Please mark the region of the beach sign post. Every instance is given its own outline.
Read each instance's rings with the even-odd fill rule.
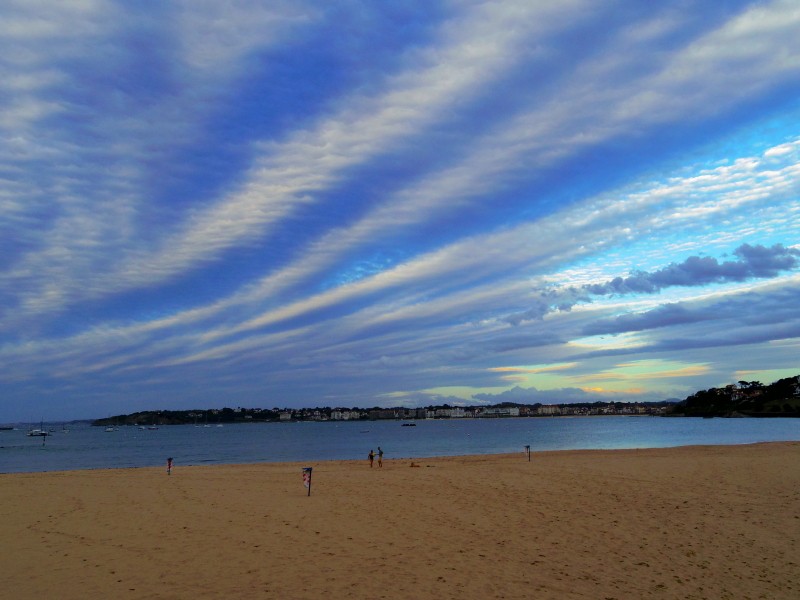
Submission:
[[[305,467],[302,469],[303,479],[303,484],[308,490],[307,496],[311,496],[311,485],[312,467]]]
[[[527,453],[528,460],[530,463],[530,445],[526,445],[525,448],[526,453]]]

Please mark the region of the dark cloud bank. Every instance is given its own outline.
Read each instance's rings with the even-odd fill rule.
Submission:
[[[778,244],[768,246],[743,244],[734,251],[735,260],[721,262],[711,257],[691,256],[681,263],[673,263],[662,269],[653,272],[633,271],[629,277],[618,277],[604,283],[550,290],[540,293],[529,310],[510,316],[506,320],[514,326],[529,320],[540,319],[546,314],[555,310],[568,311],[578,303],[590,303],[592,296],[604,296],[634,294],[653,294],[670,287],[687,287],[774,277],[785,271],[794,269],[798,264],[799,250]]]

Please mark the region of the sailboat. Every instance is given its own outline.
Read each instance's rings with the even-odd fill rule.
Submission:
[[[40,428],[35,428],[31,429],[27,432],[27,436],[32,437],[45,437],[51,434],[43,427],[43,420],[40,424]]]

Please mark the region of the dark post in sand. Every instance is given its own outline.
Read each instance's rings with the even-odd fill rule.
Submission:
[[[530,463],[530,445],[526,445],[525,448],[526,453],[527,453],[528,460]]]

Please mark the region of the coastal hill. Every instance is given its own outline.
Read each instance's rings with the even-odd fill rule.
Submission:
[[[759,417],[800,417],[800,375],[776,381],[768,386],[756,381],[743,381],[720,388],[713,388],[695,393],[673,407],[670,414],[675,416],[722,417],[748,416]]]

